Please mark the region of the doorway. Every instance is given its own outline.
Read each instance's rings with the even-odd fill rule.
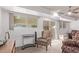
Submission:
[[[55,39],[56,35],[55,32],[56,34],[56,29],[54,28],[56,28],[55,24],[56,26],[55,21],[48,21],[44,20],[43,23],[43,30],[51,30],[52,34],[52,39]]]

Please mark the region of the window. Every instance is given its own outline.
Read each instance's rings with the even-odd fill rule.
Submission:
[[[37,17],[28,17],[30,18],[19,16],[14,16],[14,22],[15,26],[28,27],[33,27],[33,28],[37,27]]]
[[[69,22],[63,21],[59,21],[59,26],[60,30],[62,27],[64,29],[68,27],[66,26],[70,23]]]

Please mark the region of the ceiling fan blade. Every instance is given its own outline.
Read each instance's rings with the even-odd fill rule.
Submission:
[[[75,11],[79,9],[79,7],[74,9],[72,10]]]
[[[74,12],[76,11],[72,12],[73,13],[79,13],[79,12]]]

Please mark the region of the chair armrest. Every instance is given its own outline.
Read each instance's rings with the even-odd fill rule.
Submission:
[[[68,38],[71,39],[72,39],[72,34],[70,33],[68,33]]]
[[[37,39],[45,39],[47,38],[40,37]]]
[[[51,38],[49,37],[48,36],[47,41],[51,41]]]
[[[46,38],[49,39],[51,39],[51,37]]]

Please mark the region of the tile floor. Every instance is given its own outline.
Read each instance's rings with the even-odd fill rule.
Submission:
[[[52,43],[51,48],[49,44],[48,50],[47,52],[46,51],[45,47],[41,46],[37,47],[39,48],[35,47],[30,47],[23,50],[19,49],[16,49],[16,53],[56,53],[61,53],[62,52],[61,48],[62,44],[62,40],[52,40]]]

